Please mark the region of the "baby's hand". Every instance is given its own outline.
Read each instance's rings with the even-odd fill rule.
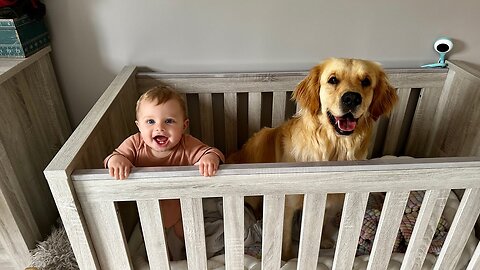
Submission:
[[[201,157],[198,163],[199,167],[199,172],[204,176],[211,176],[215,175],[218,169],[220,161],[219,157],[215,154],[213,153],[209,153]]]
[[[125,157],[117,154],[118,155],[113,155],[108,161],[109,174],[113,177],[118,180],[122,180],[127,178],[129,176],[131,169],[133,166],[131,162]]]

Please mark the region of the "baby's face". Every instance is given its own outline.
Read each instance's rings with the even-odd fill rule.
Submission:
[[[143,100],[140,105],[137,114],[137,119],[136,123],[143,139],[147,145],[151,148],[156,156],[161,157],[168,155],[172,149],[179,143],[185,130],[188,126],[188,122],[180,105],[177,100],[170,100],[162,104],[156,104],[156,101],[147,101]]]

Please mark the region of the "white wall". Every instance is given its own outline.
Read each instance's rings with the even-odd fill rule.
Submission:
[[[416,67],[422,64],[437,62],[438,55],[431,46],[437,37],[448,36],[454,40],[454,49],[446,58],[461,60],[480,66],[480,15],[480,1],[474,0],[457,1],[441,0],[402,0],[392,1],[370,0],[356,1],[338,0],[334,1],[316,0],[233,0],[137,0],[133,1],[115,0],[46,0],[48,25],[51,33],[54,63],[73,126],[78,124],[111,81],[124,65],[132,64],[163,72],[196,72],[305,70],[329,56],[364,58],[381,62],[386,67]]]

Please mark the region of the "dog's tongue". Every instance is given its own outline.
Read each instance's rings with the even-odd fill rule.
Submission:
[[[343,131],[353,131],[356,127],[356,123],[355,119],[343,117],[335,117],[338,127]]]

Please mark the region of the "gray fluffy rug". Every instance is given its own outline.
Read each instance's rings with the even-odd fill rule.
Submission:
[[[75,270],[79,269],[72,249],[63,225],[60,222],[58,227],[54,228],[52,232],[46,240],[38,243],[35,249],[31,251],[31,266],[39,270]]]

